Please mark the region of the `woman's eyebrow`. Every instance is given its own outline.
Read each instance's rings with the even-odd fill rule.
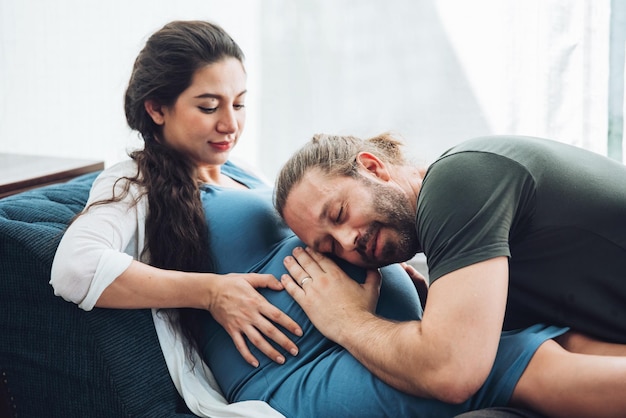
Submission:
[[[219,94],[209,93],[204,93],[194,97],[194,98],[199,99],[212,98],[217,99],[221,99],[223,96]],[[248,92],[246,91],[248,90],[244,90],[238,94],[237,95],[236,97],[240,97]]]

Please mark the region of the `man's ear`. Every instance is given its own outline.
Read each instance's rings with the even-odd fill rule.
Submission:
[[[144,107],[146,111],[152,119],[157,125],[164,125],[164,116],[163,109],[161,104],[154,100],[146,100],[144,103]]]
[[[388,169],[382,161],[377,157],[375,155],[368,152],[361,152],[356,156],[356,161],[359,166],[367,172],[366,175],[373,175],[378,178],[384,181],[388,181],[391,177]]]

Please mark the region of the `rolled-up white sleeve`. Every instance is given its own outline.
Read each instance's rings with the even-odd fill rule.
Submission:
[[[146,208],[146,202],[144,198],[135,203],[138,192],[137,186],[132,185],[128,194],[121,201],[93,206],[71,223],[61,240],[53,261],[50,282],[56,295],[75,303],[85,310],[93,309],[102,292],[121,274],[129,267],[133,259],[138,259],[143,247],[143,236]],[[136,168],[133,161],[126,161],[106,170],[94,181],[87,204],[111,198],[114,185],[118,196],[121,191],[124,179],[116,184],[119,178],[135,174]]]

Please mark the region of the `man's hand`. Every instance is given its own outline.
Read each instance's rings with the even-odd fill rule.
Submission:
[[[291,275],[283,275],[281,280],[286,290],[303,309],[317,329],[330,339],[341,344],[342,331],[348,326],[352,326],[356,323],[362,322],[363,318],[371,317],[375,311],[380,291],[381,279],[380,274],[375,270],[369,271],[363,284],[358,283],[352,279],[335,263],[330,259],[311,249],[296,248],[293,252],[293,257],[285,257],[284,264]]]
[[[283,261],[290,274],[280,278],[285,288],[299,304],[322,333],[347,349],[354,357],[379,378],[397,389],[416,396],[431,397],[450,403],[464,402],[482,386],[494,362],[503,320],[508,286],[508,261],[506,257],[498,257],[468,266],[440,277],[429,290],[428,306],[421,321],[389,321],[374,314],[381,278],[376,272],[370,272],[363,285],[353,281],[329,259],[309,249],[299,249]]]
[[[401,265],[405,270],[413,282],[416,289],[417,290],[422,308],[423,309],[425,308],[428,292],[429,284],[427,280],[419,271],[409,264],[405,262],[401,263]]]

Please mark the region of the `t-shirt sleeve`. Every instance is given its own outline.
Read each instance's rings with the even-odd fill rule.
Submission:
[[[527,170],[516,162],[498,155],[484,152],[464,152],[443,157],[431,166],[424,180],[418,201],[417,232],[428,262],[430,282],[446,274],[464,267],[499,256],[510,256],[509,239],[513,228],[529,218],[528,208],[534,196],[534,182]]]

